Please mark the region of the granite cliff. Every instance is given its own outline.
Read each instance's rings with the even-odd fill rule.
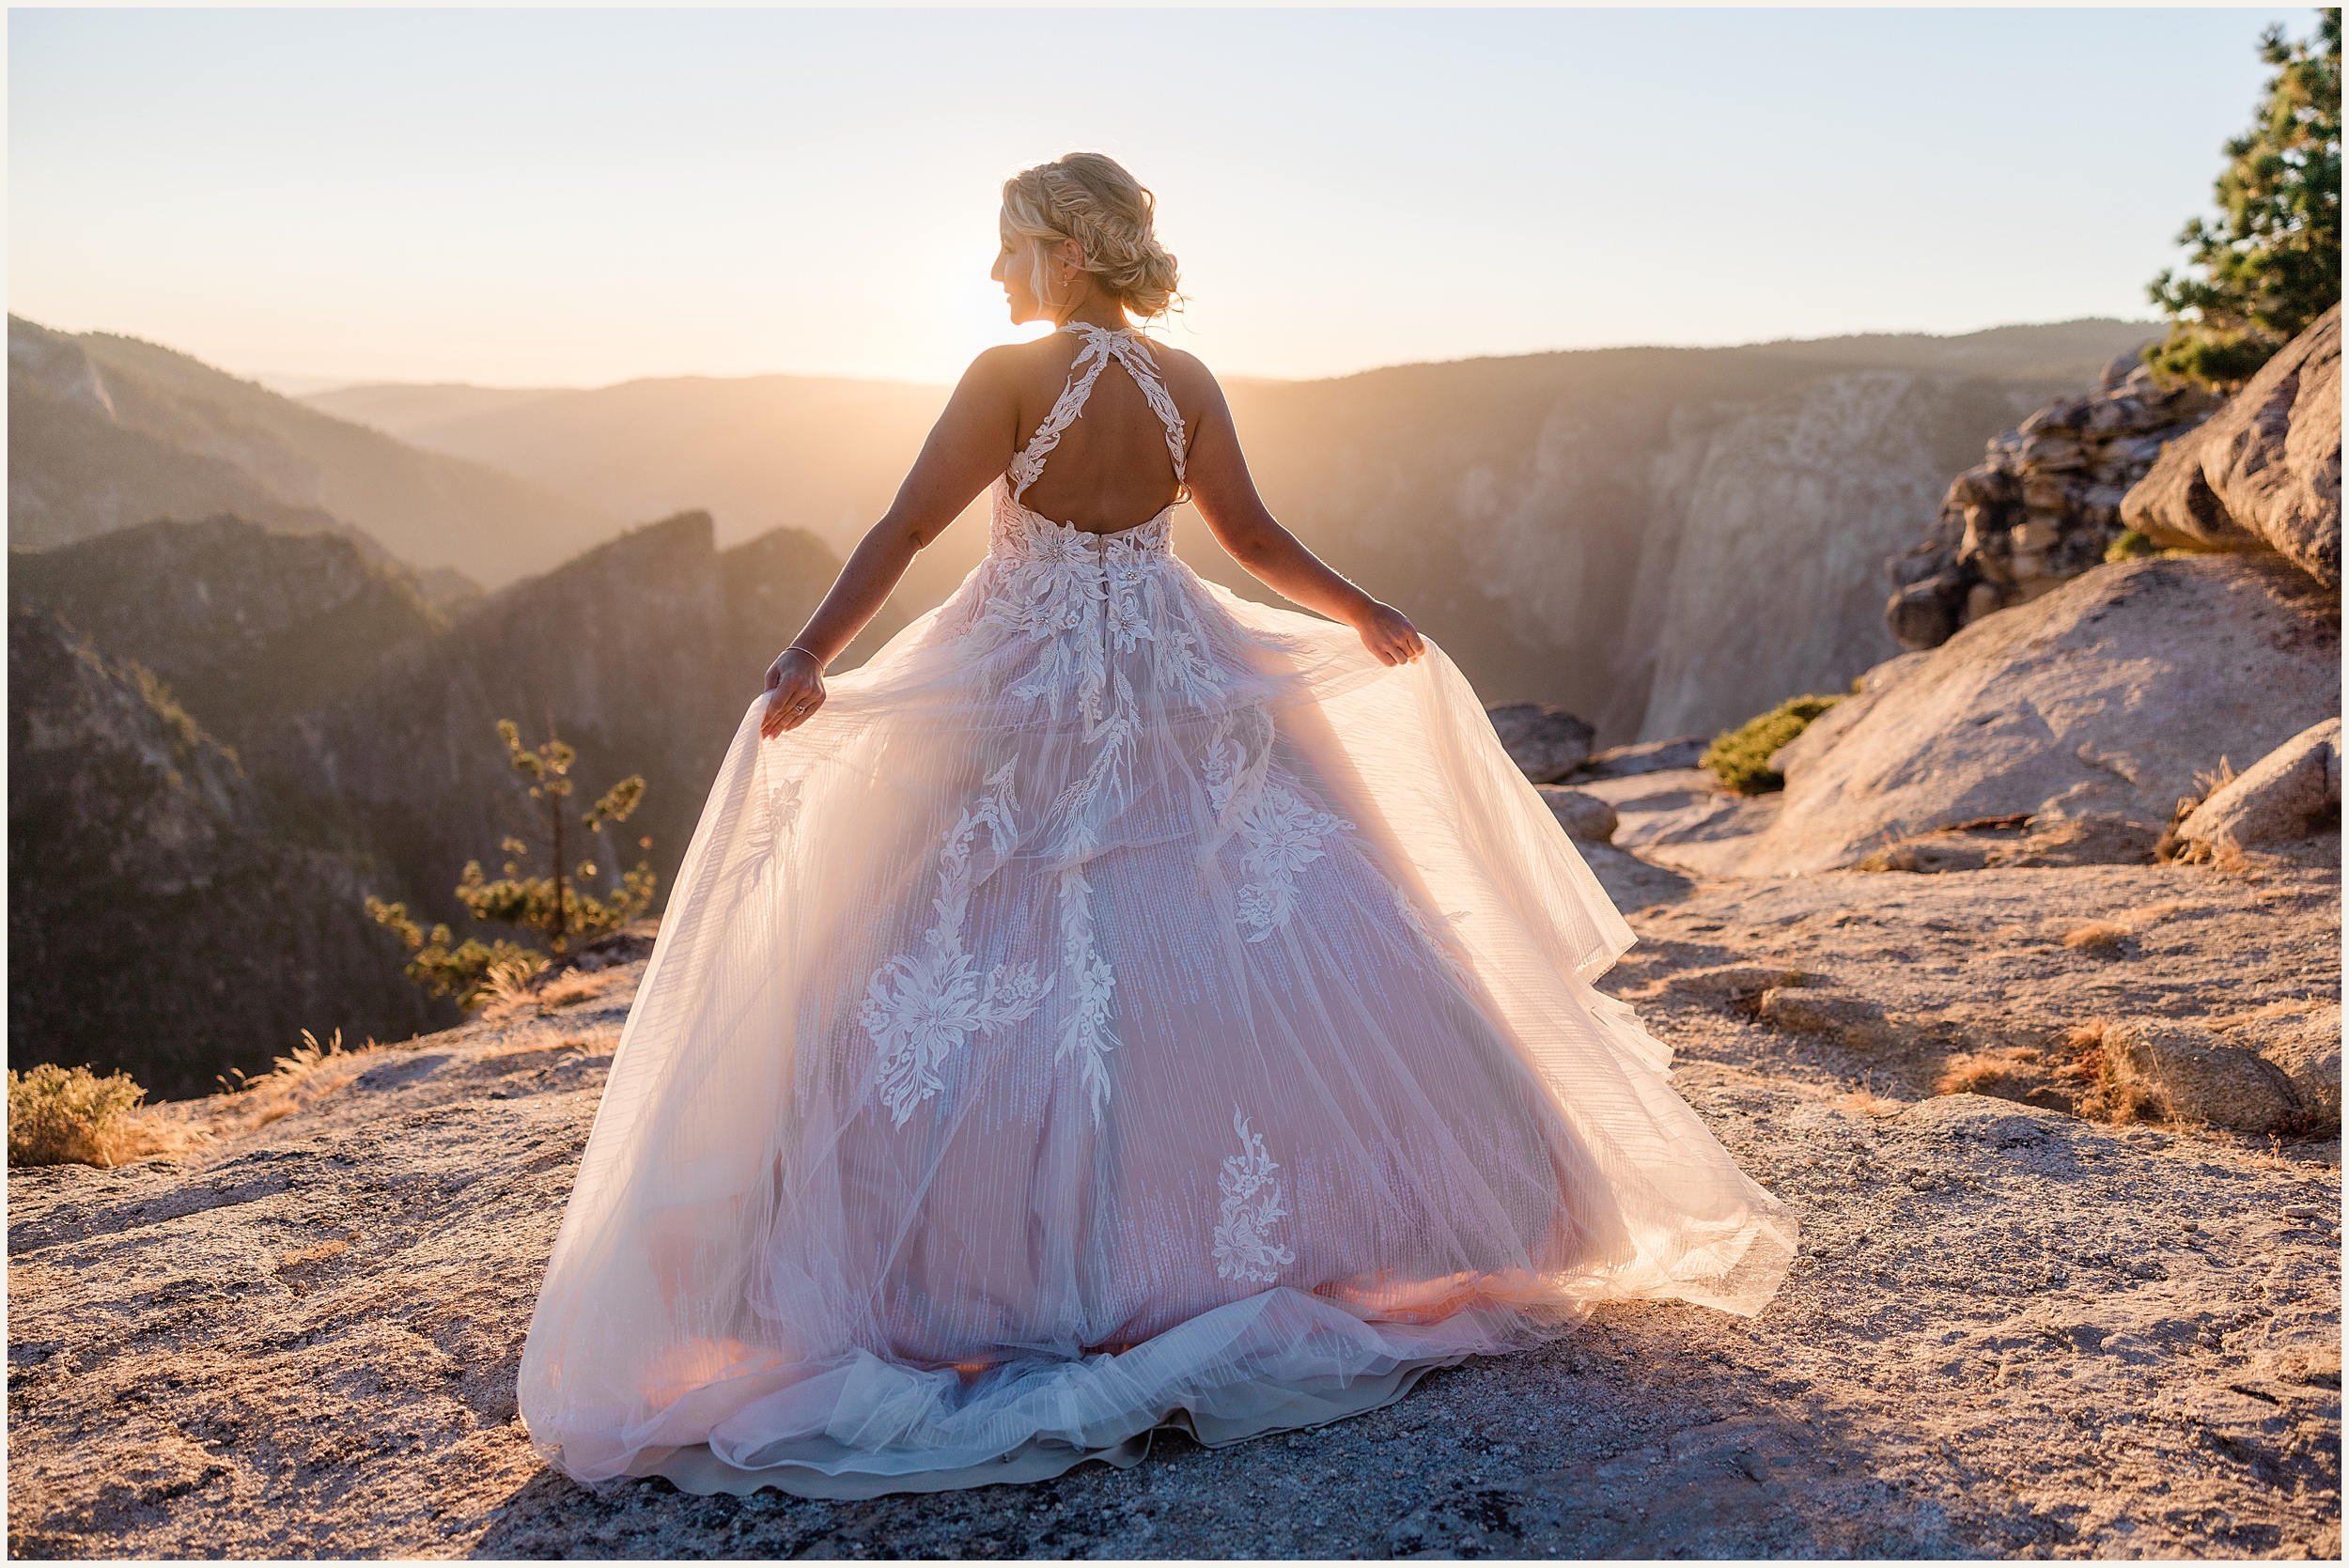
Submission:
[[[9,615],[9,1064],[21,1068],[40,1062],[131,1066],[143,1085],[163,1095],[203,1094],[232,1066],[259,1071],[307,1027],[324,1032],[344,1021],[391,1038],[445,1020],[400,975],[397,944],[356,913],[365,884],[350,863],[284,836],[238,755],[205,731],[149,670],[105,655],[55,615],[25,611]]]
[[[828,586],[838,562],[812,536],[783,530],[720,552],[705,513],[634,530],[551,573],[504,588],[453,621],[427,604],[414,578],[334,534],[288,535],[233,519],[150,523],[14,559],[11,579],[11,1060],[120,1066],[162,1093],[196,1093],[231,1068],[258,1072],[307,1030],[390,1039],[457,1019],[453,1007],[425,1001],[400,973],[406,955],[363,913],[369,893],[474,929],[450,894],[459,869],[530,824],[534,810],[507,767],[493,726],[503,717],[538,733],[550,722],[581,752],[576,776],[587,799],[632,772],[649,784],[626,842],[588,849],[607,874],[647,854],[664,878],[682,855],[719,757],[767,664]]]

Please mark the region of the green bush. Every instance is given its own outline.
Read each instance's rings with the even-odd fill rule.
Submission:
[[[70,1068],[44,1063],[22,1074],[8,1069],[8,1162],[10,1167],[76,1163],[111,1166],[132,1152],[126,1124],[131,1112],[145,1099],[146,1091],[127,1075],[119,1072],[99,1079],[87,1065]]]
[[[2125,528],[2108,545],[2103,558],[2108,564],[2158,555],[2163,552],[2146,536],[2132,528]]]
[[[1843,699],[1843,695],[1814,693],[1792,698],[1773,709],[1717,737],[1700,760],[1728,789],[1751,796],[1783,788],[1784,779],[1766,766],[1775,752],[1798,737],[1814,720]]]

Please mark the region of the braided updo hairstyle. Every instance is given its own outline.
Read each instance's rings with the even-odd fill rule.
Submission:
[[[1146,318],[1163,315],[1177,298],[1177,259],[1159,243],[1154,232],[1155,197],[1114,160],[1098,152],[1075,152],[1022,171],[1006,180],[1003,188],[1003,210],[1011,231],[1038,241],[1034,286],[1038,299],[1046,297],[1043,250],[1064,239],[1075,239],[1082,253],[1081,268],[1134,315]]]

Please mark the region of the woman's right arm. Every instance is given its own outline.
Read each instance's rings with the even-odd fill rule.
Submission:
[[[768,706],[760,727],[769,739],[805,722],[824,702],[821,672],[878,613],[919,550],[936,538],[986,486],[1007,468],[1015,450],[1017,406],[1008,349],[982,352],[958,383],[886,514],[861,540],[818,608],[767,673]]]
[[[1202,366],[1195,369],[1205,405],[1186,461],[1185,480],[1201,516],[1219,543],[1253,576],[1296,603],[1356,629],[1367,650],[1390,667],[1418,660],[1425,650],[1423,641],[1404,613],[1377,600],[1329,567],[1277,521],[1266,507],[1248,471],[1230,411],[1220,387]]]

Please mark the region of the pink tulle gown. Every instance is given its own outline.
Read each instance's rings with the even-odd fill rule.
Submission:
[[[1772,1294],[1794,1254],[1795,1228],[1667,1085],[1668,1050],[1592,984],[1634,939],[1567,837],[1500,746],[1475,694],[1442,651],[1388,669],[1344,626],[1245,601],[1198,578],[1169,551],[1171,513],[1106,536],[1047,520],[1020,501],[1107,366],[1129,375],[1161,420],[1179,480],[1183,427],[1142,338],[1078,326],[1082,340],[1060,402],[994,489],[990,553],[951,598],[830,688],[818,715],[770,743],[748,708],[700,819],[614,1062],[528,1332],[519,1398],[537,1452],[579,1481],[661,1474],[685,1490],[856,1497],[1050,1477],[1089,1458],[1131,1465],[1164,1423],[1213,1445],[1330,1420],[1398,1400],[1424,1371],[1554,1338],[1600,1300],[1668,1296],[1750,1314]]]

